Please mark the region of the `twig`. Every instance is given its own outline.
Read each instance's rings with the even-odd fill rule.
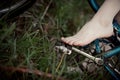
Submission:
[[[52,0],[50,0],[43,14],[41,18],[41,22],[44,18],[44,17],[46,14],[52,2]]]
[[[65,54],[62,54],[61,60],[60,61],[56,69],[56,72],[58,72],[58,70],[60,67],[63,61]]]
[[[18,67],[20,68],[14,67],[12,67],[0,66],[0,71],[3,70],[3,71],[16,72],[25,73],[29,73],[37,75],[43,77],[44,76],[48,78],[50,78],[54,80],[54,79],[61,80],[66,80],[68,79],[63,79],[65,78],[55,76],[49,73],[47,73],[37,70],[33,70],[26,68],[22,68]]]

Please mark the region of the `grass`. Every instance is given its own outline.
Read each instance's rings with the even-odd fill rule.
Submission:
[[[75,67],[79,67],[83,58],[79,55],[73,54],[69,56],[64,55],[62,59],[62,54],[58,53],[54,51],[54,47],[57,39],[60,39],[60,37],[65,36],[69,36],[75,34],[94,14],[86,0],[85,1],[75,0],[38,0],[36,4],[31,8],[23,14],[9,22],[3,21],[1,19],[0,24],[1,27],[0,32],[0,65],[10,67],[19,68],[23,67],[31,70],[36,70],[36,69],[43,72],[47,75],[49,73],[54,76],[48,78],[48,76],[38,76],[33,73],[34,74],[28,73],[19,73],[9,72],[9,70],[4,71],[8,78],[13,79],[13,74],[14,76],[15,74],[14,79],[19,80],[29,80],[27,79],[34,80],[57,80],[58,78],[59,77],[63,77],[69,80],[93,80],[96,78],[95,77],[87,75],[88,74],[80,74],[80,72],[67,72],[67,68],[68,66]],[[100,80],[101,78],[102,77],[98,78],[98,80]],[[4,76],[3,80],[6,78]],[[59,76],[58,77],[54,77],[57,76]]]

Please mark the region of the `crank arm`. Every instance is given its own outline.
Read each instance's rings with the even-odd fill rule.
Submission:
[[[72,47],[72,50],[88,58],[92,60],[99,65],[103,65],[104,63],[103,59],[99,58],[97,58],[89,54],[78,49],[74,47]]]
[[[87,53],[76,48],[69,45],[65,46],[67,45],[65,43],[62,47],[62,45],[58,46],[55,46],[56,49],[61,51],[65,54],[71,55],[69,54],[73,53],[71,52],[74,51],[92,60],[99,65],[103,65],[104,63],[103,59],[99,58],[97,58]]]

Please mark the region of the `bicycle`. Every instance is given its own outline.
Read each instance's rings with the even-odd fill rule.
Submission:
[[[95,46],[94,50],[95,50],[92,55],[80,50],[77,48],[73,46],[68,45],[62,42],[60,42],[58,41],[55,47],[56,49],[61,51],[65,54],[71,55],[69,54],[73,53],[71,52],[74,51],[88,58],[96,63],[97,65],[102,66],[104,67],[106,71],[108,71],[115,80],[120,80],[120,38],[119,40],[120,32],[120,26],[117,22],[117,21],[114,20],[113,22],[113,26],[115,34],[115,36],[112,36],[106,39],[98,39],[93,42],[94,46]],[[95,0],[88,0],[89,3],[92,8],[96,13],[99,8],[99,5],[97,1]],[[100,45],[101,42],[105,44],[106,45],[110,45],[108,46],[112,48],[108,50],[107,50],[103,53],[102,47]],[[85,47],[81,47],[83,48],[87,47],[85,45]],[[89,46],[87,45],[88,48]]]
[[[5,20],[10,19],[19,15],[25,11],[33,5],[36,1],[37,0],[2,0],[0,4],[0,18],[3,19],[7,19]]]

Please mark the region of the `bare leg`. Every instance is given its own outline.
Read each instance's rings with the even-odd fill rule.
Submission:
[[[120,10],[117,15],[116,14],[115,19],[118,23],[120,26]]]
[[[113,30],[112,23],[113,19],[118,12],[119,12],[120,8],[120,0],[105,0],[105,1],[101,7],[95,15],[89,22],[85,24],[81,30],[76,34],[72,36],[66,38],[62,37],[61,40],[66,43],[71,45],[82,46],[89,44],[89,43],[98,38],[108,37],[112,35],[113,35]]]

